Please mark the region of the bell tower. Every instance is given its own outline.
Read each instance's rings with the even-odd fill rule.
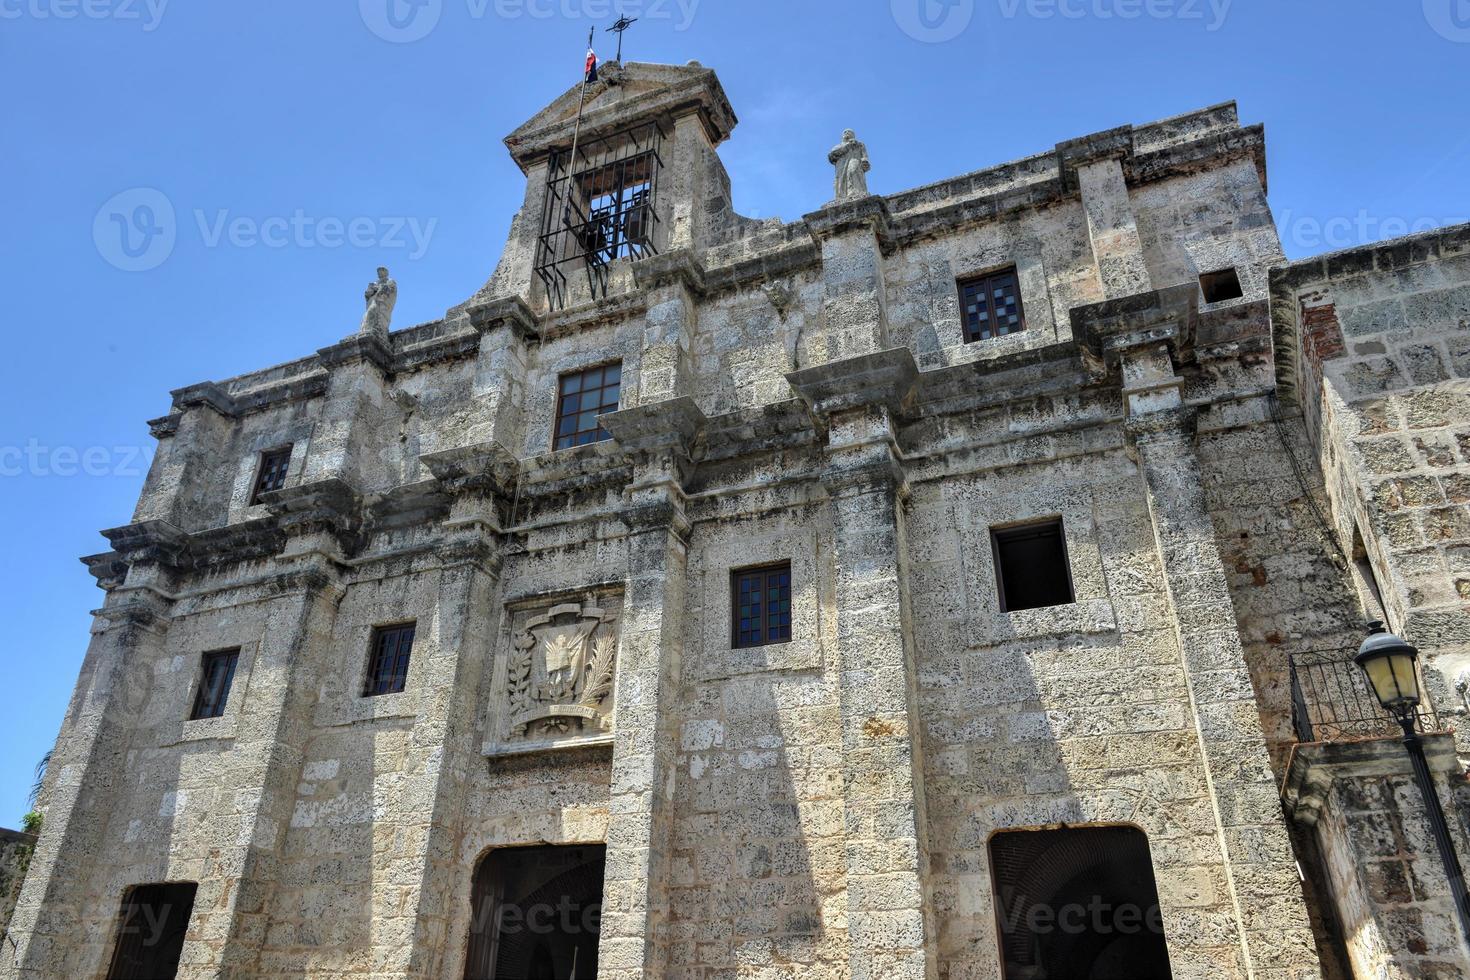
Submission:
[[[723,240],[742,220],[732,212],[728,177],[715,151],[738,122],[714,71],[693,62],[683,66],[609,62],[589,86],[575,85],[505,139],[506,146],[527,179],[525,195],[497,270],[474,301],[519,297],[534,311],[547,312],[584,305],[632,289],[635,263],[659,254],[684,249],[699,251]]]

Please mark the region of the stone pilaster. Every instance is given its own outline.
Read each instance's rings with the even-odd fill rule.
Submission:
[[[923,980],[936,976],[934,907],[929,897],[927,823],[908,583],[906,534],[902,500],[907,492],[896,440],[896,418],[910,400],[918,375],[910,351],[900,349],[823,365],[787,376],[828,428],[827,458],[822,480],[833,504],[837,577],[837,626],[840,673],[849,970],[853,980]]]
[[[279,865],[291,819],[323,663],[320,652],[329,648],[341,588],[330,565],[314,554],[285,564],[275,576],[268,615],[250,678],[250,714],[240,724],[230,753],[231,779],[240,789],[235,796],[236,813],[215,815],[240,831],[210,857],[208,882],[202,882],[190,938],[215,950],[208,958],[186,954],[178,976],[190,980],[245,980],[258,975],[258,955],[267,935],[273,890],[279,878]],[[215,901],[203,903],[207,886]]]
[[[523,302],[513,296],[471,308],[467,312],[470,322],[481,334],[472,390],[476,411],[464,434],[466,443],[474,445],[498,443],[505,446],[519,446],[524,402],[524,380],[527,375],[527,342],[537,338],[534,318]]]
[[[633,408],[602,417],[603,424],[634,461],[634,473],[622,518],[628,530],[626,589],[614,701],[615,723],[606,869],[599,956],[599,975],[610,980],[659,980],[666,975],[668,955],[668,876],[676,766],[674,736],[687,586],[688,521],[683,491],[704,419],[692,401],[686,398]]]
[[[1192,411],[1180,406],[1177,388],[1159,389],[1148,363],[1133,374],[1150,380],[1141,397],[1149,410],[1132,412],[1129,428],[1137,454],[1185,674],[1233,910],[1244,976],[1298,980],[1320,974],[1313,937],[1259,717],[1255,694],[1242,648],[1227,579],[1206,502],[1199,461],[1193,444]]]
[[[814,364],[877,353],[890,347],[882,240],[889,235],[889,212],[884,198],[874,196],[832,205],[804,218],[820,247],[822,262],[824,342],[799,352],[799,363]]]
[[[406,791],[407,798],[433,801],[421,816],[423,828],[408,832],[407,839],[420,843],[402,858],[402,877],[416,882],[409,899],[414,922],[411,946],[406,950],[402,976],[428,980],[446,975],[447,963],[455,961],[448,943],[455,914],[456,885],[469,870],[462,865],[459,847],[473,770],[484,765],[478,720],[482,718],[493,643],[503,606],[500,590],[501,545],[506,494],[514,479],[515,458],[501,447],[493,445],[434,454],[423,461],[455,499],[444,527],[449,540],[437,550],[443,561],[436,610],[437,633],[419,671],[426,693],[416,723],[411,773],[423,786]]]
[[[330,372],[325,406],[313,431],[311,449],[302,478],[303,484],[338,478],[357,490],[365,486],[362,469],[365,461],[373,459],[379,446],[378,431],[383,430],[388,388],[386,378],[391,362],[391,353],[384,340],[370,334],[359,334],[318,352],[318,356]]]
[[[648,290],[648,309],[644,319],[644,334],[639,371],[637,404],[647,405],[692,394],[694,371],[690,356],[697,324],[698,297],[704,290],[704,270],[689,252],[677,252],[647,259],[634,266],[639,286]]]
[[[1132,127],[1123,127],[1060,144],[1057,149],[1064,182],[1080,189],[1090,244],[1098,270],[1103,297],[1109,300],[1138,294],[1150,290],[1151,284],[1122,164],[1134,151]]]
[[[7,949],[0,953],[0,976],[8,980],[35,980],[96,975],[110,946],[117,912],[116,896],[99,896],[89,891],[86,875],[102,844],[109,798],[117,789],[134,732],[141,723],[140,713],[148,700],[151,671],[137,669],[160,657],[168,627],[169,602],[150,590],[125,588],[114,591],[96,617],[80,677],[49,765],[45,789],[46,819],[8,929]]]

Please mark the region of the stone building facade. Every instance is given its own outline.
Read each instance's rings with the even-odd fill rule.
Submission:
[[[361,331],[290,364],[176,390],[137,511],[87,563],[106,595],[47,779],[45,827],[14,916],[0,978],[533,977],[958,980],[1465,976],[1470,959],[1398,747],[1350,665],[1365,619],[1380,612],[1424,653],[1432,753],[1463,854],[1460,673],[1470,667],[1470,228],[1286,264],[1267,202],[1264,134],[1226,105],[1072,140],[1035,156],[887,197],[851,191],[791,223],[738,216],[717,152],[737,118],[709,68],[612,63],[586,96],[567,92],[505,141],[526,176],[526,197],[494,275],[441,320],[390,333],[381,290]]]

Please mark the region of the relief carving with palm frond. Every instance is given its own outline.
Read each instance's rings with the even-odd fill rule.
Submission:
[[[563,602],[520,612],[514,620],[506,684],[508,712],[507,736],[511,739],[555,739],[605,733],[611,729],[611,698],[615,677],[618,640],[616,625],[616,601],[605,598],[580,602]]]

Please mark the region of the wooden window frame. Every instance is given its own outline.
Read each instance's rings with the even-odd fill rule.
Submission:
[[[250,501],[251,507],[260,504],[263,495],[284,488],[288,475],[295,445],[288,445],[260,453]]]
[[[563,423],[568,419],[586,415],[591,411],[598,415],[617,411],[621,401],[622,361],[611,361],[559,375],[557,383],[556,409],[551,450],[559,451],[610,440],[613,436],[594,421],[593,427],[583,427],[578,421],[576,429],[563,434]],[[601,392],[597,409],[588,410],[581,405],[580,398],[591,391]],[[594,372],[601,372],[598,386],[585,387],[586,378]],[[618,396],[610,406],[605,404],[607,391],[616,387]],[[571,412],[565,411],[570,398],[579,398],[577,410]],[[616,369],[617,381],[610,384],[606,381],[609,369]],[[577,385],[576,391],[567,391],[568,385],[574,381]]]
[[[362,697],[375,697],[401,693],[405,690],[416,634],[416,621],[374,627],[371,635],[366,672],[362,692]],[[391,638],[397,639],[400,647],[389,651],[386,642]],[[407,650],[401,649],[402,636],[407,633]],[[393,669],[388,670],[390,658]]]
[[[1065,530],[1065,522],[1060,516],[991,528],[990,537],[1000,612],[1018,612],[1030,609],[1053,608],[1060,605],[1067,605],[1076,603],[1076,591]],[[1002,559],[1002,544],[1005,539],[1010,539],[1054,527],[1061,552],[1062,569],[1065,575],[1068,598],[1065,602],[1040,606],[1023,606],[1017,609],[1012,609],[1006,594],[1004,566]]]
[[[982,342],[1024,332],[1027,327],[1019,273],[1015,264],[957,280],[957,287],[962,333],[966,344]],[[998,318],[993,295],[995,284],[1002,280],[1009,280],[1012,286],[1016,304],[1017,326],[1002,333],[996,333]],[[982,335],[972,327],[967,310],[968,304],[967,290],[975,289],[980,293],[986,304],[990,333]]]
[[[794,623],[792,593],[794,589],[790,560],[732,570],[730,576],[731,642],[732,649],[752,649],[791,642]],[[741,639],[740,586],[742,579],[760,577],[763,603],[769,600],[770,576],[784,574],[786,578],[786,622],[783,627],[778,621],[774,626],[775,634],[773,638],[769,610],[764,604],[761,612],[760,639],[752,641]]]
[[[203,653],[201,660],[202,667],[199,682],[189,720],[194,721],[223,717],[228,704],[241,650],[235,648]]]

